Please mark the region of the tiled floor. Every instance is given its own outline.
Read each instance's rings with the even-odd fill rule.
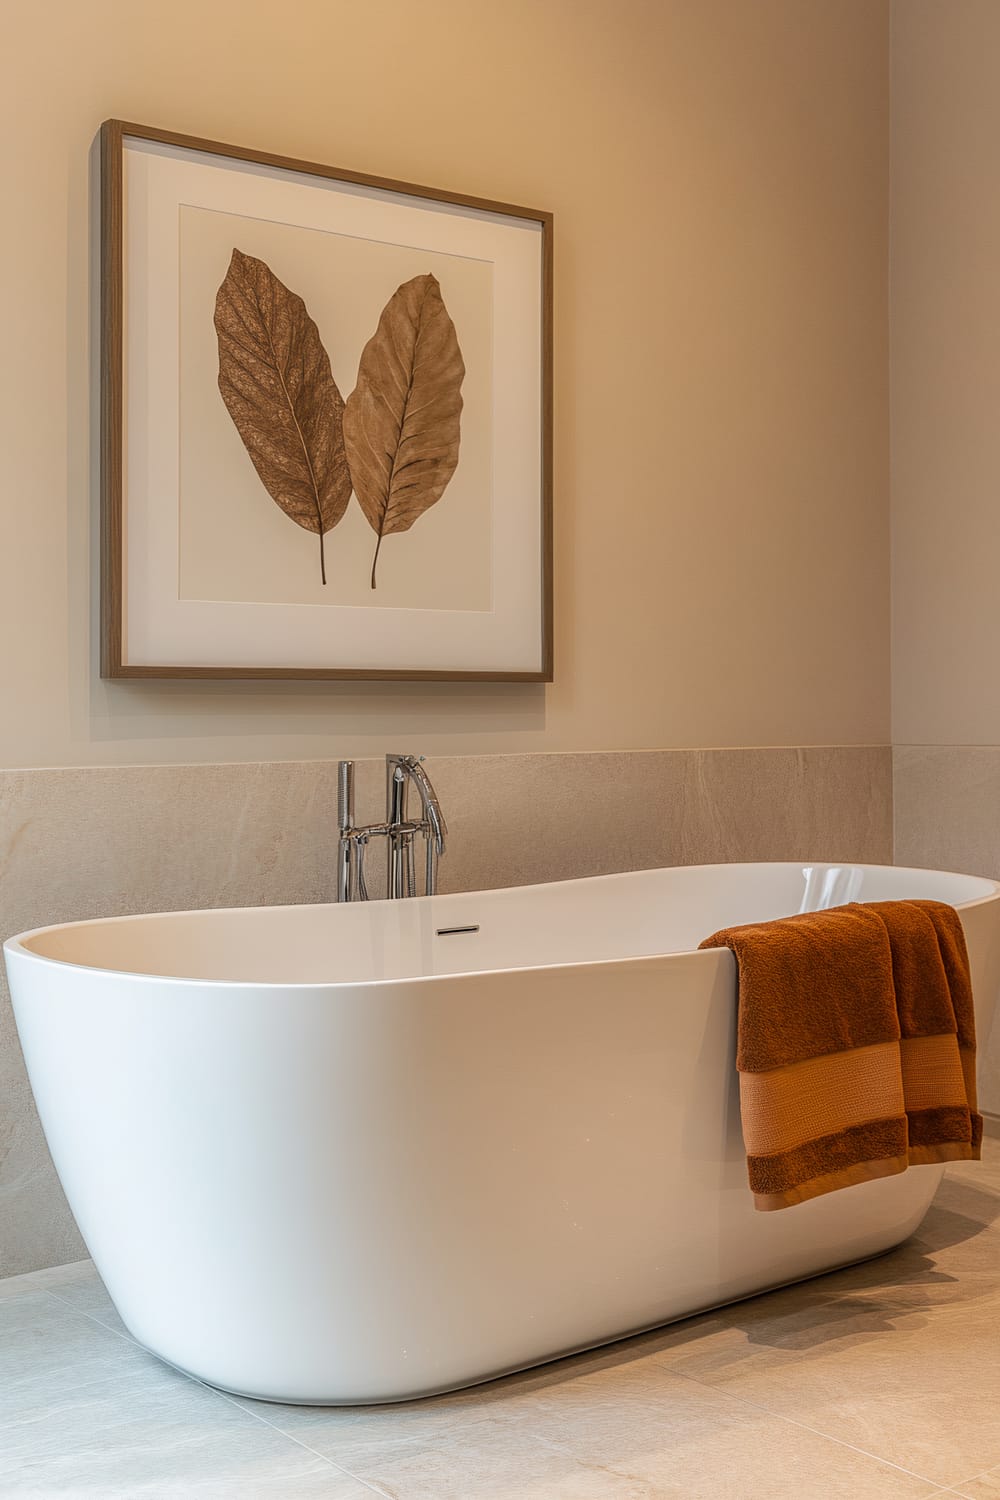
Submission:
[[[344,1409],[298,1408],[228,1398],[162,1365],[128,1338],[89,1262],[0,1281],[0,1494],[7,1500],[52,1496],[75,1500],[242,1500],[323,1497],[332,1500],[628,1500],[867,1500],[918,1500],[925,1496],[1000,1497],[1000,1141],[987,1141],[987,1161],[952,1169],[918,1235],[886,1258],[460,1394],[393,1407]]]

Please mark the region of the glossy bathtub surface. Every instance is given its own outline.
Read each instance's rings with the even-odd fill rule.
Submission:
[[[851,901],[926,895],[958,905],[971,947],[981,1041],[990,1024],[1000,968],[1000,887],[972,877],[884,868],[793,864],[676,869],[403,902],[153,915],[69,925],[15,938],[5,949],[22,1044],[54,1159],[85,1239],[127,1325],[148,1348],[209,1382],[250,1395],[296,1402],[383,1402],[469,1383],[879,1252],[908,1236],[926,1211],[942,1170],[926,1166],[773,1214],[756,1214],[746,1184],[734,1067],[735,975],[729,952],[693,950],[716,927]]]

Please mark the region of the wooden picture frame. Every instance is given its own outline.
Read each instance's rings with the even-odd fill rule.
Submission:
[[[438,680],[552,681],[552,214],[110,119],[101,129],[101,674],[108,678]]]

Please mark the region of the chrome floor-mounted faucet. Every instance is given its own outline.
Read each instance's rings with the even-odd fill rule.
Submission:
[[[337,901],[369,900],[364,866],[367,846],[372,838],[384,837],[387,841],[387,896],[394,899],[416,895],[414,838],[421,834],[425,841],[425,894],[435,894],[437,879],[437,860],[445,853],[447,828],[434,788],[422,765],[423,757],[401,754],[386,754],[386,820],[382,823],[355,826],[354,816],[354,762],[340,761],[338,767],[338,825],[339,831]],[[412,782],[421,799],[421,818],[413,820],[407,815],[408,790]]]

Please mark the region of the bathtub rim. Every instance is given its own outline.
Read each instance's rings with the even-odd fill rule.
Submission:
[[[86,964],[38,952],[28,944],[53,932],[143,921],[158,918],[208,917],[212,912],[229,914],[300,910],[304,907],[338,907],[338,902],[293,902],[254,906],[189,908],[77,919],[69,922],[51,923],[12,936],[3,943],[3,952],[31,963],[82,972],[108,979],[136,980],[159,985],[240,990],[316,992],[435,984],[447,980],[466,980],[475,976],[526,973],[640,963],[678,957],[719,960],[728,950],[685,948],[615,957],[456,970],[445,973],[311,981],[200,978]],[[503,891],[528,892],[600,882],[616,882],[669,871],[711,871],[801,869],[817,866],[906,874],[947,876],[976,883],[987,888],[982,894],[961,902],[947,903],[961,913],[1000,899],[1000,882],[987,877],[932,868],[830,860],[785,860],[781,861],[733,861],[696,865],[655,866],[638,870],[465,891],[445,892],[407,898],[407,905],[493,895]],[[381,904],[389,898],[378,898],[371,905]]]

